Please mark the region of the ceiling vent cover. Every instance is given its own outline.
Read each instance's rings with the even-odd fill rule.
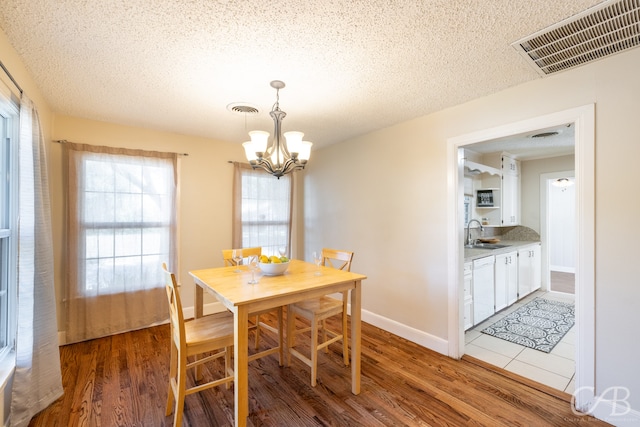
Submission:
[[[259,110],[255,107],[246,103],[242,103],[238,102],[240,103],[234,103],[227,105],[227,109],[233,113],[246,114],[254,115],[259,113]]]
[[[544,76],[585,64],[640,45],[640,0],[618,0],[616,1],[607,1],[539,32],[513,43],[512,46],[522,54],[538,73]]]

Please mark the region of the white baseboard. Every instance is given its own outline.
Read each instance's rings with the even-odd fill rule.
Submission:
[[[203,314],[206,315],[225,311],[226,309],[222,303],[216,301],[211,303],[204,304],[203,309]],[[194,317],[194,308],[195,307],[192,306],[183,308],[183,314],[185,319],[189,319]]]
[[[448,355],[448,341],[441,338],[416,329],[379,315],[362,309],[362,320],[386,331],[390,332],[403,338],[444,355]]]
[[[599,419],[618,427],[638,427],[640,424],[640,411],[631,409],[632,408],[626,406],[627,404],[626,400],[622,400],[615,402],[607,399],[611,398],[611,396],[601,396],[601,400],[596,400],[591,409],[590,414]]]
[[[550,265],[549,270],[551,271],[558,272],[571,273],[575,273],[575,267],[561,266],[554,265]]]

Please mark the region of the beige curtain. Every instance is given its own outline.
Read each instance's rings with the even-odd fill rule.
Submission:
[[[277,255],[279,247],[286,246],[289,256],[291,256],[291,246],[294,181],[291,173],[278,179],[261,169],[254,169],[248,164],[234,162],[232,243],[233,248],[252,247],[263,247],[263,253]]]
[[[51,228],[49,186],[45,145],[36,108],[27,96],[23,94],[20,107],[19,166],[19,186],[18,269],[18,291],[16,357],[16,364],[11,397],[10,426],[27,426],[34,415],[45,408],[63,394],[58,344],[58,334],[54,282],[53,246]]]
[[[78,144],[67,142],[64,146],[67,175],[67,192],[66,327],[67,342],[75,342],[140,328],[165,320],[169,316],[161,268],[162,262],[167,262],[172,270],[176,265],[177,223],[176,218],[177,154]]]

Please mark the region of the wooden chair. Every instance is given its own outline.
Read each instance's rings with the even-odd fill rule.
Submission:
[[[250,313],[248,317],[256,319],[249,325],[249,330],[255,330],[255,337],[254,348],[258,351],[260,340],[261,331],[263,328],[270,331],[276,335],[278,342],[278,346],[249,356],[249,361],[257,359],[278,352],[279,354],[279,363],[282,367],[284,356],[284,335],[283,312],[282,306],[275,309],[268,309]],[[268,324],[260,321],[260,316],[266,314],[275,312],[277,320],[277,325],[275,328]],[[254,255],[259,257],[262,253],[262,247],[254,247],[250,248],[242,248],[242,254],[244,258]],[[232,258],[233,249],[222,250],[222,255],[225,266],[235,266],[236,264]]]
[[[234,343],[234,329],[233,314],[229,312],[224,312],[195,319],[185,322],[179,293],[177,287],[175,275],[167,270],[166,264],[163,263],[167,295],[169,303],[171,334],[171,353],[169,386],[166,413],[167,417],[172,413],[175,399],[174,427],[181,427],[185,396],[197,392],[224,384],[228,385],[234,381],[234,374],[230,360]],[[224,356],[225,364],[225,377],[187,388],[186,370]],[[187,357],[203,355],[189,363]],[[204,353],[216,353],[205,356]]]
[[[288,366],[292,355],[301,360],[311,368],[311,385],[316,387],[317,369],[317,359],[318,351],[323,349],[328,354],[328,346],[333,343],[342,340],[343,348],[343,360],[345,365],[349,366],[349,357],[347,333],[347,312],[348,290],[342,293],[342,301],[328,296],[295,303],[288,306],[287,315],[287,364]],[[331,267],[346,271],[350,271],[353,256],[352,252],[323,248],[322,253],[322,265]],[[311,331],[310,359],[295,349],[295,337],[300,334]],[[342,313],[342,327],[339,333],[326,329],[326,319]],[[309,327],[295,330],[295,324],[296,315],[307,319],[310,323]],[[322,338],[322,342],[318,343],[318,335],[320,331]],[[331,338],[327,339],[328,334]]]

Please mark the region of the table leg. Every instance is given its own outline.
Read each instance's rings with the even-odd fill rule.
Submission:
[[[361,281],[355,281],[355,288],[351,290],[351,361],[352,383],[352,393],[356,395],[360,393],[361,377]]]
[[[194,287],[194,318],[198,318],[203,317],[203,287],[196,283]],[[194,375],[196,380],[202,380],[202,366],[197,364],[194,368]]]
[[[234,387],[235,405],[235,427],[246,426],[248,414],[248,329],[247,325],[248,319],[248,312],[246,307],[236,305],[234,319],[234,370],[235,382]]]
[[[203,317],[203,287],[196,283],[195,287],[194,300],[194,317],[197,318]]]

